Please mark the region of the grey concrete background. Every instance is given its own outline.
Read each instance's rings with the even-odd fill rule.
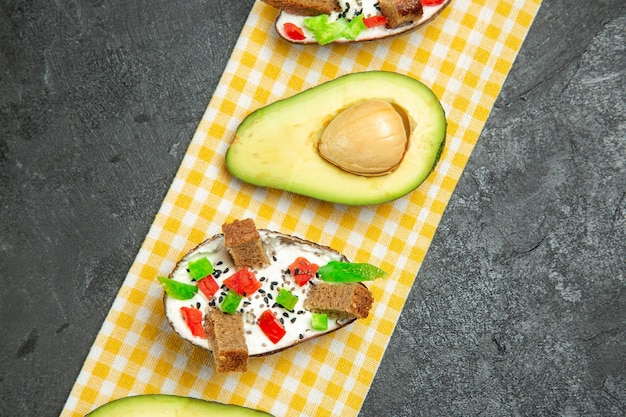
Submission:
[[[447,209],[360,415],[366,416],[626,416],[626,4],[622,1],[545,0]],[[36,1],[0,0],[0,416],[58,416],[101,324],[149,228],[216,85],[253,1],[140,0],[134,1],[78,0]]]

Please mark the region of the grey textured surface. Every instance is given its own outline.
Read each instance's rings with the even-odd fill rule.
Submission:
[[[361,412],[362,416],[529,416],[626,416],[626,7],[622,0],[589,1],[571,0],[544,2],[447,209]],[[187,146],[216,85],[253,1],[140,1],[0,1],[0,416],[58,416],[97,332],[173,178]]]

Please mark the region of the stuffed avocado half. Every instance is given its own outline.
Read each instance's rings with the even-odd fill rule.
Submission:
[[[393,72],[370,71],[345,75],[254,111],[242,121],[226,154],[226,166],[233,175],[250,184],[283,190],[335,203],[351,205],[367,205],[387,202],[406,195],[418,187],[433,169],[443,148],[446,135],[446,120],[445,113],[437,97],[426,85],[410,77]]]

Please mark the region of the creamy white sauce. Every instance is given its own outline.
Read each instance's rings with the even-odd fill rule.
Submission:
[[[434,6],[429,6],[423,5],[423,16],[417,21],[392,29],[382,25],[377,26],[363,30],[354,41],[367,41],[395,35],[405,32],[409,28],[416,27],[430,20],[446,6],[450,3],[451,0],[446,0],[442,4]],[[378,0],[347,0],[339,2],[342,6],[342,12],[334,12],[329,15],[329,22],[335,21],[345,14],[345,18],[352,19],[355,15],[357,11],[362,9],[365,18],[382,14],[376,7]],[[304,24],[304,20],[307,16],[296,15],[282,11],[279,16],[276,23],[276,27],[283,37],[288,38],[283,31],[284,23],[292,23],[301,28],[305,34],[305,39],[294,42],[305,43],[316,43],[315,39],[311,31],[308,30]]]
[[[253,271],[262,284],[262,288],[250,296],[243,298],[239,306],[244,315],[244,334],[250,356],[259,355],[289,347],[302,340],[341,328],[342,322],[329,318],[327,331],[316,331],[311,328],[311,313],[303,308],[306,293],[312,282],[321,282],[316,276],[308,283],[301,287],[292,279],[291,275],[285,272],[297,257],[302,256],[321,267],[332,260],[342,260],[342,255],[328,247],[323,249],[309,242],[291,239],[280,233],[264,230],[258,230],[270,262],[269,266]],[[230,256],[225,248],[223,235],[219,235],[204,243],[182,259],[170,278],[180,282],[196,285],[186,269],[188,263],[203,257],[207,257],[215,269],[216,282],[221,286],[224,280],[234,274],[237,269],[234,265]],[[192,335],[180,311],[183,306],[199,308],[205,316],[206,307],[213,302],[217,306],[221,305],[220,296],[227,292],[224,286],[215,295],[214,300],[209,300],[200,291],[190,300],[179,300],[166,296],[165,306],[166,314],[174,329],[180,336],[196,345],[210,350],[208,340]],[[266,308],[271,308],[277,316],[283,318],[286,335],[275,344],[271,342],[258,326],[256,319]],[[299,297],[293,312],[275,304],[275,300],[281,288],[286,288]]]

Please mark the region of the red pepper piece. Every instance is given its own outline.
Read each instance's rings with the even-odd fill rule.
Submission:
[[[288,268],[292,276],[298,285],[302,286],[308,282],[317,272],[320,267],[316,264],[310,263],[306,258],[302,257],[298,257]]]
[[[364,18],[363,21],[366,27],[371,28],[376,26],[383,25],[387,23],[387,20],[385,16],[381,15],[375,15],[373,16]]]
[[[192,335],[206,339],[207,337],[205,330],[202,323],[202,313],[199,309],[195,308],[187,307],[181,307],[181,312],[188,326],[191,331]]]
[[[288,22],[283,25],[286,34],[288,38],[295,40],[304,40],[306,36],[301,28],[294,24],[289,22]]]
[[[238,294],[245,297],[249,296],[258,290],[262,285],[257,279],[253,272],[245,268],[239,270],[234,274],[228,278],[224,280],[223,284]]]
[[[263,312],[258,319],[258,324],[261,329],[271,342],[275,344],[282,339],[286,332],[285,328],[275,316],[272,311],[268,309]]]
[[[445,0],[421,0],[422,5],[429,6],[433,6],[442,4]]]
[[[211,275],[209,275],[197,282],[198,288],[209,300],[213,298],[214,294],[218,291],[219,285]]]

